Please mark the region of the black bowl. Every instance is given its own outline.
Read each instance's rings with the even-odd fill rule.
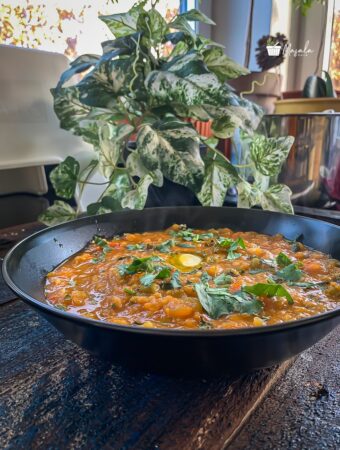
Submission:
[[[55,308],[45,303],[43,291],[45,275],[67,258],[79,251],[97,234],[108,237],[125,232],[139,232],[164,229],[175,223],[184,223],[193,228],[229,227],[235,230],[254,231],[270,235],[280,233],[292,240],[298,237],[304,244],[329,254],[340,260],[340,227],[324,222],[312,219],[257,210],[248,210],[232,208],[172,207],[148,209],[141,211],[126,211],[84,218],[43,230],[27,238],[18,244],[6,255],[3,265],[3,277],[13,291],[35,309],[68,338],[91,352],[119,363],[147,370],[181,374],[188,371],[195,374],[245,371],[272,366],[295,355],[311,346],[334,328],[340,321],[340,309],[308,318],[277,325],[235,330],[184,330],[150,329],[134,326],[126,326],[102,322],[78,316]]]

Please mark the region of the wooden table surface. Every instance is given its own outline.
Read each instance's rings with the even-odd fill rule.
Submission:
[[[133,372],[95,357],[68,341],[48,323],[6,289],[0,279],[0,448],[21,449],[58,449],[70,448],[99,449],[105,448],[122,449],[236,449],[335,449],[340,447],[339,394],[339,365],[340,357],[338,333],[334,331],[312,348],[279,366],[236,377],[223,376],[206,379],[188,379]],[[16,241],[38,229],[38,223],[0,231],[0,257],[4,254]]]

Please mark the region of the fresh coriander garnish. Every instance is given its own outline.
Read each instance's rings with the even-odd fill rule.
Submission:
[[[154,263],[155,261],[159,261],[159,257],[150,256],[152,257],[138,258],[135,257],[131,263],[129,265],[125,264],[118,266],[120,275],[129,275],[134,274],[140,272],[152,272],[154,268]]]
[[[93,242],[97,245],[103,248],[104,249],[108,247],[110,250],[110,248],[106,239],[104,239],[98,236],[94,236],[93,238]]]
[[[239,253],[235,253],[236,250],[240,248],[244,249],[246,248],[244,240],[241,238],[237,238],[236,240],[229,238],[221,238],[217,240],[218,245],[227,249],[227,259],[230,260],[236,259],[240,257],[242,255]]]
[[[211,318],[216,319],[224,315],[237,312],[251,314],[257,314],[262,310],[263,306],[262,302],[249,293],[241,291],[233,293],[229,292],[227,288],[210,288],[209,286],[202,284],[195,284],[195,288],[199,301],[204,309]]]
[[[202,283],[206,283],[213,278],[207,273],[208,272],[203,271],[201,276],[200,279]]]
[[[249,272],[249,274],[253,274],[264,273],[268,272],[268,269],[250,269]]]
[[[140,278],[140,281],[142,285],[146,286],[150,286],[156,278],[157,279],[164,279],[170,277],[171,273],[170,269],[166,267],[158,267],[160,268],[155,268],[156,272],[147,274]]]
[[[258,296],[275,297],[273,296],[284,297],[287,299],[288,304],[292,304],[294,303],[293,299],[288,291],[281,284],[267,283],[258,283],[251,286],[243,286],[242,291]]]
[[[275,276],[276,279],[281,279],[287,281],[291,281],[295,282],[300,280],[302,276],[303,272],[298,268],[299,264],[297,263],[291,263],[276,273]]]
[[[161,288],[165,290],[176,289],[181,288],[182,286],[180,279],[180,275],[178,271],[176,271],[172,273],[172,275],[170,281],[169,281],[162,283]]]
[[[124,288],[124,292],[130,295],[136,295],[136,291],[129,288]]]
[[[174,271],[176,272],[173,272],[170,282],[172,289],[176,289],[181,287],[182,285],[179,276],[180,276],[179,271]]]
[[[195,246],[189,245],[191,244],[183,243],[178,243],[176,244],[178,247],[185,248],[190,248],[195,249]]]
[[[126,246],[127,250],[144,250],[146,247],[146,245],[141,243],[136,243],[138,244],[130,244]]]
[[[232,276],[228,274],[222,273],[214,278],[214,283],[218,286],[226,285],[230,284],[233,280],[233,278]]]
[[[175,237],[180,238],[186,241],[190,241],[197,242],[206,240],[210,239],[214,237],[213,233],[201,233],[201,234],[193,232],[193,230],[189,228],[187,229],[182,229],[178,231],[170,231],[171,235]]]
[[[299,287],[306,289],[312,289],[329,283],[326,281],[322,281],[320,282],[290,282],[286,283],[290,286],[294,286]]]
[[[171,248],[172,247],[176,244],[175,243],[174,239],[169,239],[155,246],[155,249],[163,253],[169,253]]]
[[[279,267],[285,267],[291,264],[292,264],[292,260],[285,254],[282,252],[280,252],[276,257],[276,261]]]

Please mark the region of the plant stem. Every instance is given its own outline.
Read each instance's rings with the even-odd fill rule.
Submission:
[[[81,184],[78,201],[76,212],[77,216],[78,215],[80,211],[79,208],[80,201],[84,190],[85,184],[89,183],[88,180],[97,166],[98,165],[98,161],[95,165],[93,165],[87,174],[84,180],[77,180],[77,182]],[[86,169],[87,169],[91,166],[91,162],[90,162],[81,173],[82,174],[84,173]]]
[[[234,167],[239,168],[249,168],[253,166],[250,164],[233,164]]]
[[[108,182],[104,182],[100,183],[96,182],[90,182],[86,180],[78,180],[78,183],[84,185],[86,184],[91,185],[106,185],[110,183]]]

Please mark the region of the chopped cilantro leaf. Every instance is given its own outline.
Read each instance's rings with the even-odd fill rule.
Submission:
[[[276,272],[275,278],[280,279],[287,281],[291,281],[295,282],[300,280],[302,276],[302,271],[298,268],[298,264],[296,263],[292,263],[287,266],[280,270],[280,271]]]
[[[130,295],[135,295],[136,293],[137,292],[133,290],[128,288],[124,288],[124,292]]]
[[[201,276],[200,279],[202,283],[206,283],[213,278],[207,273],[208,272],[203,271]]]
[[[243,286],[242,291],[258,296],[274,297],[275,296],[281,297],[285,297],[289,304],[294,304],[293,299],[288,291],[281,284],[267,283],[258,283],[251,286]]]
[[[131,244],[127,245],[126,249],[127,248],[129,250],[143,250],[147,247],[146,246],[145,244],[138,243],[136,244]]]
[[[217,243],[222,247],[223,247],[227,248],[228,252],[227,253],[227,259],[229,260],[233,260],[238,258],[242,255],[239,253],[235,253],[235,251],[239,248],[245,249],[246,248],[244,240],[241,238],[237,238],[236,240],[229,238],[222,238],[217,241]]]
[[[276,257],[276,261],[279,267],[285,267],[291,264],[292,264],[292,260],[285,254],[282,252],[280,252]]]
[[[258,314],[262,309],[263,305],[261,301],[249,293],[241,291],[232,293],[225,288],[211,288],[203,284],[195,284],[195,288],[199,301],[204,309],[211,318],[216,319],[224,315],[237,312],[251,314]]]
[[[171,270],[167,267],[159,267],[154,269],[155,271],[156,272],[147,274],[140,278],[140,282],[145,286],[150,286],[156,278],[157,279],[164,279],[170,277],[171,273]]]
[[[153,262],[155,261],[159,261],[159,258],[151,256],[152,257],[138,258],[135,257],[131,263],[129,265],[125,264],[119,266],[119,271],[120,275],[129,275],[134,274],[140,272],[152,272],[154,268],[154,266]]]
[[[223,285],[227,285],[231,283],[233,279],[231,275],[223,273],[214,278],[214,283],[219,286]]]
[[[170,239],[168,240],[163,242],[155,246],[155,249],[163,253],[169,253],[171,248],[172,247],[176,244],[175,243],[174,239]]]
[[[178,231],[171,231],[172,236],[180,238],[186,241],[190,241],[197,242],[210,239],[214,237],[213,233],[201,233],[201,234],[193,232],[193,230],[189,228],[187,229],[182,229]]]

